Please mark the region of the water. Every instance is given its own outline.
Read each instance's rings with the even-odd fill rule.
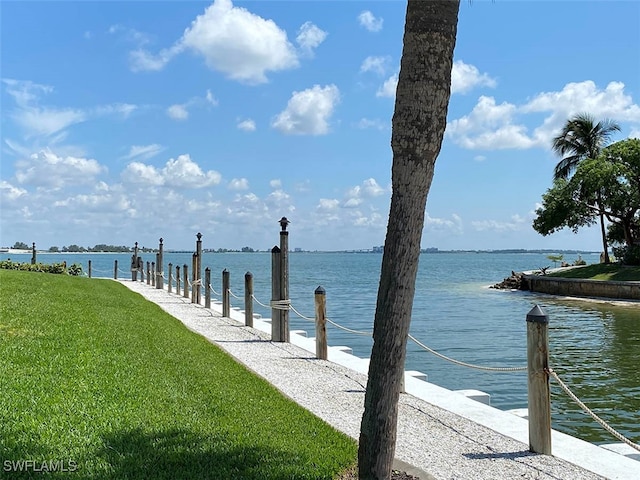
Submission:
[[[534,293],[500,291],[487,288],[515,271],[532,270],[551,265],[545,254],[440,253],[421,255],[411,329],[411,335],[444,355],[469,363],[497,367],[526,366],[526,315],[534,305],[539,304],[550,317],[550,365],[581,399],[606,421],[632,441],[640,442],[640,370],[636,359],[640,349],[640,306],[617,306],[609,303],[569,300]],[[355,330],[371,331],[373,322],[381,259],[380,254],[332,253],[291,253],[290,258],[290,296],[293,306],[305,316],[314,317],[314,290],[321,284],[327,292],[327,316],[334,321]],[[440,359],[409,341],[406,368],[426,373],[430,382],[452,389],[477,389],[490,393],[492,405],[500,409],[525,408],[527,401],[526,373],[488,373],[455,365]],[[204,253],[203,266],[211,268],[213,289],[221,292],[221,271],[226,268],[231,274],[231,291],[243,299],[244,273],[251,271],[254,277],[254,295],[267,305],[271,296],[270,253]],[[617,441],[588,416],[552,381],[552,415],[554,428],[595,443]],[[38,254],[38,261],[46,263],[60,262],[79,263],[87,270],[87,262],[91,258],[93,276],[113,277],[114,260],[118,259],[121,278],[129,278],[130,254]],[[369,357],[372,339],[345,332],[328,325],[329,345],[349,345],[356,356]],[[165,272],[168,264],[191,266],[192,254],[165,253]],[[313,336],[314,324],[291,313],[291,329],[307,330]],[[10,257],[15,261],[30,261],[30,254],[12,255],[3,254],[0,258]],[[270,310],[254,304],[254,312],[270,318]],[[582,255],[588,263],[598,262],[598,255]],[[243,300],[232,299],[232,306],[243,307]],[[144,262],[155,260],[155,255],[143,254]],[[574,257],[566,254],[565,261],[573,262]]]

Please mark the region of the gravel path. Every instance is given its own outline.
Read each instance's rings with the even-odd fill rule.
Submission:
[[[213,310],[189,303],[190,300],[138,282],[123,281],[122,283],[158,305],[193,331],[202,335],[226,351],[251,370],[264,378],[293,400],[354,439],[358,439],[366,381],[366,376],[334,363],[316,359],[308,351],[287,343],[272,343],[267,334],[220,315]],[[400,400],[396,458],[415,467],[413,475],[419,474],[420,479],[467,479],[472,480],[521,479],[587,480],[604,478],[558,458],[530,453],[526,445],[410,395],[402,394]]]

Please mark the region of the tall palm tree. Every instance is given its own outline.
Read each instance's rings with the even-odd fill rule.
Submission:
[[[395,449],[399,393],[404,371],[404,366],[427,198],[434,172],[435,163],[440,150],[445,129],[450,92],[452,63],[457,31],[459,0],[408,0],[401,62],[392,123],[391,145],[393,154],[392,171],[392,195],[378,291],[373,334],[374,343],[372,348],[360,436],[358,458],[360,479],[385,479],[390,478]]]
[[[579,163],[588,158],[596,159],[603,148],[607,146],[612,135],[621,129],[617,122],[607,119],[596,122],[592,115],[585,113],[580,113],[569,119],[560,133],[552,140],[552,148],[555,153],[562,157],[554,169],[554,179],[567,178],[571,175]],[[610,263],[603,211],[599,213],[605,263]]]

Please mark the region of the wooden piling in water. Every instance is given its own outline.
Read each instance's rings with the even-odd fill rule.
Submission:
[[[222,310],[223,308],[222,315],[224,317],[230,317],[230,292],[229,294],[230,286],[230,272],[225,268],[222,273]]]
[[[209,267],[205,268],[205,308],[211,308],[211,271]]]

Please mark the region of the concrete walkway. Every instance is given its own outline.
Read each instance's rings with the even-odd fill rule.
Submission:
[[[420,478],[485,480],[508,479],[640,479],[640,462],[554,431],[554,456],[537,455],[528,451],[525,420],[420,380],[408,379],[407,390],[417,381],[426,401],[410,394],[402,394],[400,399],[396,458],[407,463]],[[356,358],[336,363],[345,353],[330,347],[330,361],[317,360],[304,344],[314,345],[312,340],[292,334],[292,343],[271,343],[267,322],[260,320],[253,321],[256,328],[245,327],[241,312],[232,309],[231,318],[221,316],[221,304],[214,304],[211,310],[191,303],[189,299],[139,282],[121,281],[124,285],[156,304],[180,321],[188,328],[213,342],[251,370],[267,380],[286,395],[339,430],[357,440],[361,421],[366,378],[366,360]],[[473,418],[486,419],[477,422]],[[344,365],[353,362],[350,368]]]

